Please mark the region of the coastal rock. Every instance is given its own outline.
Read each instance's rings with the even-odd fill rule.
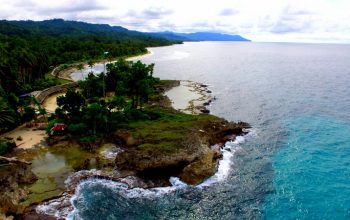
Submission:
[[[133,146],[139,143],[138,142],[138,141],[134,139],[130,133],[128,132],[118,132],[116,136],[121,140],[122,144],[123,144],[127,146]]]
[[[238,135],[244,134],[244,129],[251,127],[246,123],[231,123],[222,119],[205,122],[197,129],[193,129],[186,139],[180,143],[176,152],[169,154],[163,152],[153,151],[145,151],[140,149],[136,146],[126,148],[125,151],[116,156],[115,164],[118,170],[128,170],[135,171],[137,176],[144,180],[155,180],[163,183],[168,180],[170,176],[179,176],[185,182],[189,184],[197,184],[216,173],[218,159],[221,159],[221,148],[226,141],[233,140]]]
[[[34,173],[30,170],[30,166],[25,163],[18,163],[14,164],[10,163],[8,164],[3,164],[0,168],[0,213],[5,215],[9,213],[16,213],[19,207],[20,200],[26,197],[28,193],[26,189],[19,187],[19,184],[28,183],[33,183],[37,178]]]
[[[221,145],[219,144],[214,144],[216,145],[213,145],[212,144],[211,149],[214,153],[214,159],[220,159],[222,158]]]
[[[180,176],[181,180],[187,183],[192,185],[201,183],[202,181],[215,173],[216,169],[216,162],[214,159],[214,151],[213,151],[209,148],[207,146],[203,146],[203,151],[198,159],[191,163],[183,169],[183,170]]]

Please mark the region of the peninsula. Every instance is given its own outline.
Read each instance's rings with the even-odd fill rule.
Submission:
[[[62,199],[62,205],[56,209],[70,210],[69,198],[73,195],[80,181],[90,178],[103,178],[126,183],[130,188],[139,187],[145,188],[170,186],[169,177],[178,177],[187,184],[196,184],[200,183],[215,173],[221,156],[221,150],[226,141],[233,141],[237,135],[244,135],[249,127],[248,123],[233,123],[209,114],[206,107],[212,101],[207,86],[191,82],[161,80],[153,76],[154,64],[148,65],[139,62],[127,61],[121,58],[119,53],[113,50],[100,56],[92,56],[88,61],[79,59],[79,50],[71,51],[77,55],[76,62],[63,64],[45,74],[51,67],[39,63],[46,58],[39,59],[40,52],[35,50],[43,42],[39,41],[37,45],[17,49],[23,52],[23,58],[33,58],[25,64],[18,57],[14,58],[19,66],[14,73],[19,86],[7,84],[12,78],[2,78],[1,85],[1,155],[0,177],[1,181],[0,212],[4,218],[10,215],[25,219],[38,218],[44,219],[58,217],[49,212],[40,212],[38,205],[49,202],[53,199]],[[171,100],[163,94],[177,86],[191,86],[198,96],[196,100],[189,100],[189,106],[183,112],[172,107]],[[72,70],[79,71],[86,65],[91,67],[102,59],[116,60],[106,66],[106,71],[97,75],[91,72],[87,78],[76,83],[69,82],[71,76],[66,73]],[[137,55],[148,51],[140,45],[140,50],[125,52],[121,55]],[[19,26],[14,25],[3,37],[10,42],[14,41],[7,37],[15,33]],[[53,101],[54,108],[43,107],[45,102],[53,95],[57,101]],[[10,71],[9,67],[13,64],[9,61],[2,66],[1,71]],[[31,29],[37,24],[29,22],[22,27]],[[39,132],[37,142],[32,144],[34,132]],[[172,42],[160,38],[158,46]],[[30,42],[38,37],[34,36],[22,38]],[[21,129],[23,136],[16,136],[14,131]],[[24,92],[33,92],[28,95],[19,95]],[[8,54],[12,52],[2,45]],[[53,20],[59,24],[65,21]],[[154,46],[152,42],[145,45]],[[84,42],[91,46],[92,42]],[[46,55],[53,56],[54,52]],[[85,38],[93,34],[89,33]]]

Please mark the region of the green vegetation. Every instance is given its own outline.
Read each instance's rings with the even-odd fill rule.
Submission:
[[[94,61],[104,59],[110,60],[117,57],[121,57],[142,54],[147,52],[146,47],[151,46],[158,46],[169,45],[177,42],[167,40],[142,33],[128,30],[121,27],[112,27],[108,25],[88,24],[88,23],[72,21],[65,21],[61,19],[56,19],[41,22],[27,21],[8,21],[4,20],[0,21],[0,134],[13,128],[26,121],[30,121],[35,118],[38,110],[37,105],[33,100],[24,97],[18,98],[22,94],[44,89],[59,84],[67,83],[68,80],[58,79],[50,74],[53,69],[58,66],[58,70],[78,65],[79,69],[83,67],[82,62],[88,62],[89,66],[93,66]],[[128,88],[133,85],[132,91],[126,91],[128,94],[133,93],[134,105],[137,106],[143,103],[147,98],[149,82],[144,80],[132,84],[134,78],[130,78]],[[84,95],[89,98],[91,97],[100,96],[101,92],[105,95],[105,89],[103,88]],[[137,64],[133,71],[137,74]],[[96,78],[90,80],[97,83]],[[117,87],[113,87],[110,91],[114,91]],[[92,86],[89,83],[85,86]],[[104,75],[100,75],[104,80]],[[97,89],[101,86],[97,84]]]
[[[153,87],[160,80],[152,77],[153,69],[153,64],[149,65],[143,64],[140,61],[136,62],[121,60],[113,64],[108,64],[106,76],[102,73],[97,77],[92,73],[84,80],[79,83],[81,92],[72,89],[68,90],[65,96],[61,96],[57,98],[57,103],[58,107],[55,112],[55,116],[51,118],[47,132],[52,135],[63,132],[59,127],[53,127],[59,123],[64,123],[58,126],[67,126],[69,133],[82,142],[94,142],[99,137],[112,133],[130,121],[141,119],[148,116],[143,113],[143,104],[148,101],[148,96],[154,92]],[[116,95],[105,99],[104,88],[108,92],[112,92]],[[108,80],[103,80],[105,76]]]
[[[34,98],[28,97],[24,99],[19,99],[16,95],[12,93],[8,93],[3,90],[0,85],[0,134],[6,131],[14,128],[18,125],[25,122],[30,121],[37,116],[36,109],[38,113],[42,112],[42,108],[38,102]]]
[[[52,75],[51,73],[47,73],[46,75],[45,73],[45,79],[49,81],[55,81],[55,85],[60,85],[68,83],[72,82],[71,81],[64,79],[58,78]],[[47,88],[49,87],[44,87]]]
[[[152,46],[156,46],[169,45],[176,42],[167,40],[138,32],[132,31],[119,27],[113,27],[106,25],[91,24],[73,21],[66,21],[58,19],[39,22],[29,21],[0,21],[0,85],[7,91],[19,94],[35,90],[44,87],[48,87],[57,82],[52,81],[51,78],[45,78],[46,74],[56,66],[67,63],[73,63],[81,61],[90,61],[100,59],[105,59],[105,52],[108,51],[108,59],[130,55],[136,55],[146,53],[145,47]]]
[[[198,129],[202,125],[209,121],[213,121],[219,119],[215,116],[203,114],[204,115],[192,115],[181,113],[172,109],[154,108],[149,108],[143,113],[148,116],[148,119],[135,121],[129,123],[128,128],[134,138],[139,140],[142,144],[138,146],[139,149],[156,153],[163,153],[168,154],[175,153],[182,143],[191,133],[192,129]]]
[[[0,140],[0,155],[3,155],[9,152],[16,147],[16,145],[14,141],[10,140]]]

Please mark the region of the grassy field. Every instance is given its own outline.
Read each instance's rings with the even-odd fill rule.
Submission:
[[[218,117],[211,115],[204,114],[200,115],[191,115],[182,113],[174,110],[168,109],[152,108],[154,109],[148,109],[144,112],[148,115],[150,115],[155,119],[151,120],[142,120],[130,123],[128,126],[133,137],[141,142],[142,144],[138,146],[139,149],[156,153],[161,153],[171,154],[176,152],[181,146],[181,142],[189,138],[192,133],[200,128],[205,123],[219,119]]]

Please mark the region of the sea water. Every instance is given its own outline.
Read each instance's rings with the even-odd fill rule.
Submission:
[[[174,79],[191,80],[207,84],[216,100],[209,108],[213,114],[235,121],[244,121],[253,125],[253,130],[245,140],[226,144],[226,149],[217,174],[198,186],[188,186],[176,178],[172,178],[173,187],[150,189],[127,189],[126,185],[104,180],[88,180],[80,185],[75,196],[72,200],[75,208],[69,217],[73,219],[350,219],[350,45],[267,43],[213,42],[194,42],[166,47],[152,48],[152,55],[143,57],[142,62],[155,63],[155,75],[163,79]]]

